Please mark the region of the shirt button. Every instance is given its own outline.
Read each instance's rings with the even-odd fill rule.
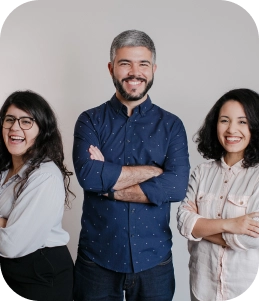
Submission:
[[[223,182],[225,183],[229,182],[227,181]]]
[[[224,197],[222,196],[219,198],[222,199]]]
[[[242,206],[244,202],[242,201],[240,203]]]
[[[218,214],[219,218],[221,215],[219,212]]]
[[[131,209],[133,210],[130,212],[135,213],[135,209]]]
[[[130,141],[131,140],[127,140],[128,144]]]
[[[231,168],[228,169],[231,170]]]

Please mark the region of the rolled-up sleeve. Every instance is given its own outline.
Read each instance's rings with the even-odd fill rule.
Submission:
[[[97,146],[100,150],[100,143],[99,139],[98,134],[87,112],[83,112],[79,117],[76,123],[75,128],[74,135],[73,158],[74,166],[76,175],[79,183],[84,190],[89,191],[100,193],[104,193],[112,190],[113,187],[117,181],[122,170],[122,166],[117,164],[111,163],[106,161],[104,162],[96,160],[91,160],[89,150],[90,145]]]
[[[195,167],[197,168],[191,174],[189,182],[186,196],[182,202],[178,209],[177,216],[177,227],[181,235],[182,235],[189,240],[195,241],[199,241],[203,238],[197,238],[193,237],[192,233],[194,226],[198,219],[202,217],[198,214],[191,212],[185,208],[183,207],[185,206],[189,206],[188,201],[196,202],[198,186],[200,177],[199,174],[199,167]]]
[[[142,183],[140,183],[140,187],[151,203],[159,206],[160,205],[165,202],[177,202],[182,200],[185,196],[188,183],[189,172],[190,168],[186,133],[183,125],[180,119],[177,119],[174,124],[172,130],[170,140],[163,167],[164,172],[160,176],[152,178]]]

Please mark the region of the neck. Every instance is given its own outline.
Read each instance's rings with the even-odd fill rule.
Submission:
[[[24,164],[23,160],[19,157],[14,157],[13,155],[12,160],[12,169],[11,167],[13,174],[19,173],[18,172],[22,167]]]
[[[117,90],[116,92],[116,96],[121,103],[127,107],[127,115],[130,116],[131,116],[134,109],[134,108],[138,106],[142,103],[147,99],[147,94],[142,98],[139,100],[127,100],[121,96],[121,95]]]
[[[229,166],[233,166],[234,165],[242,159],[243,159],[243,153],[242,155],[234,153],[227,153],[224,158],[225,163]]]

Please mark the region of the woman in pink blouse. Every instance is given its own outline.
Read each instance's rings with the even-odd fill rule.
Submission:
[[[190,260],[189,264],[191,297],[191,301],[211,301],[228,300],[238,296],[248,289],[255,278],[258,270],[259,260],[259,168],[259,95],[248,89],[237,89],[228,92],[217,101],[208,114],[203,125],[199,130],[196,137],[199,151],[205,159],[214,159],[198,165],[191,175],[187,193],[178,210],[177,218],[179,232],[188,239],[188,247],[190,254]]]

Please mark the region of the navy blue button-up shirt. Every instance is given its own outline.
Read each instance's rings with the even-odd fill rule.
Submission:
[[[76,175],[80,184],[84,190],[84,198],[82,220],[82,229],[80,234],[79,247],[91,260],[104,267],[118,272],[129,273],[142,271],[154,267],[170,255],[172,243],[172,234],[169,226],[170,216],[170,202],[181,201],[185,196],[189,175],[189,166],[187,142],[185,129],[180,119],[174,115],[153,104],[149,97],[141,104],[134,109],[131,117],[127,116],[127,109],[114,95],[111,100],[95,108],[83,112],[79,117],[75,126],[73,154],[73,158]],[[142,190],[151,203],[149,204],[122,202],[109,199],[102,194],[112,191],[124,165],[132,166],[141,165],[149,165],[161,167],[164,172],[160,175],[139,184]],[[97,146],[104,156],[105,162],[90,159],[89,149],[90,145]]]

